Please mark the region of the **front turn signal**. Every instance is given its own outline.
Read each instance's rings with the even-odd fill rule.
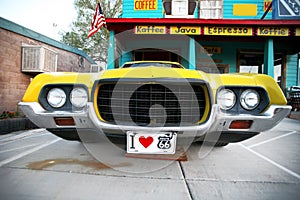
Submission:
[[[55,117],[54,119],[56,124],[59,126],[75,126],[75,122],[73,118],[71,117]]]
[[[236,121],[232,121],[229,127],[229,129],[250,129],[252,125],[253,121],[251,120],[234,120]]]

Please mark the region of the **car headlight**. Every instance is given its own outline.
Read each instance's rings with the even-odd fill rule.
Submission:
[[[235,104],[236,102],[236,97],[235,93],[231,90],[227,89],[221,89],[223,90],[219,91],[217,99],[217,103],[221,106],[222,109],[227,110],[231,109]]]
[[[87,91],[83,88],[75,88],[71,91],[70,96],[70,100],[73,106],[78,107],[76,108],[81,108],[85,106],[86,106],[88,100],[88,96]]]
[[[260,101],[260,97],[258,93],[255,90],[249,89],[247,90],[246,90],[242,93],[240,98],[240,102],[243,108],[247,110],[251,110],[255,109],[258,105]]]
[[[63,106],[66,102],[66,94],[63,89],[58,88],[54,88],[50,90],[47,95],[47,100],[50,105],[55,108],[59,108]]]

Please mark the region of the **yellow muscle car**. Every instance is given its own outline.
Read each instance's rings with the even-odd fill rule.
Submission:
[[[222,146],[232,142],[236,142],[244,140],[270,129],[280,122],[290,112],[291,107],[286,105],[286,98],[274,79],[266,75],[258,74],[210,74],[195,70],[189,70],[174,62],[146,61],[126,63],[120,68],[97,73],[46,73],[36,76],[31,83],[19,105],[26,116],[38,126],[46,129],[56,135],[69,140],[81,140],[77,133],[81,130],[101,132],[111,136],[127,136],[127,140],[133,139],[136,133],[164,133],[158,137],[158,147],[166,150],[170,145],[169,141],[174,137],[192,137],[193,141],[202,141],[208,134],[219,133],[218,138],[213,139],[216,145]],[[146,148],[151,145],[153,139],[142,135],[138,140]]]

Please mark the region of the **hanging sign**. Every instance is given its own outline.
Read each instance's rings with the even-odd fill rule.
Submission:
[[[203,46],[205,47],[201,48],[201,53],[205,53],[207,52],[209,54],[221,54],[222,52],[222,48],[220,47],[207,46]]]
[[[265,13],[270,5],[271,5],[272,1],[273,0],[264,0],[264,11]],[[272,12],[272,5],[269,11],[270,12]]]
[[[152,26],[154,25],[150,26],[151,25],[147,26],[135,26],[134,33],[137,34],[166,34],[166,27],[164,26]]]
[[[158,9],[157,5],[158,7],[158,0],[134,0],[134,10],[156,10]]]
[[[275,0],[277,1],[273,1],[272,5],[273,7],[272,18],[275,19],[291,19],[293,20],[298,19],[299,21],[300,17],[300,1],[298,0]]]
[[[204,35],[218,35],[235,36],[251,36],[253,35],[253,31],[251,27],[221,27],[209,26],[205,26],[204,29]]]
[[[296,36],[300,36],[300,28],[296,28],[295,34]]]
[[[197,27],[181,26],[171,26],[170,29],[170,34],[176,34],[193,35],[200,35],[201,33],[201,27]]]
[[[259,27],[257,30],[257,35],[260,36],[289,36],[289,28],[273,27]]]

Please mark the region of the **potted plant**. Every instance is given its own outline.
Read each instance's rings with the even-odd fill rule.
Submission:
[[[2,111],[4,112],[0,113],[0,134],[5,134],[10,133],[16,131],[24,130],[29,129],[36,128],[36,126],[27,118],[18,111],[17,112],[9,111]]]

